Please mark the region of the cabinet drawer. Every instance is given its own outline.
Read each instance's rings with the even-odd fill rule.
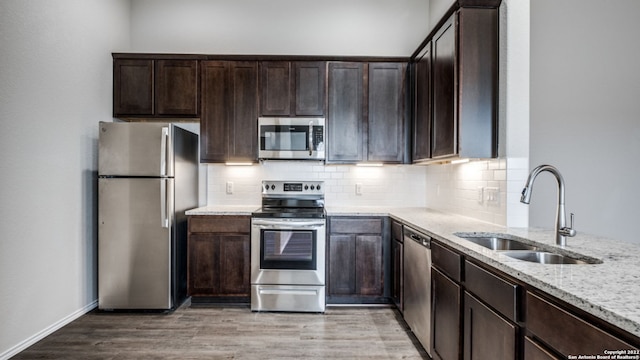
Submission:
[[[250,233],[250,216],[233,216],[229,215],[227,216],[190,216],[188,219],[189,232],[194,233],[241,233],[246,234]]]
[[[383,223],[381,218],[364,218],[360,219],[352,218],[330,218],[330,229],[331,233],[356,234],[382,234]]]
[[[527,329],[542,341],[565,356],[578,354],[593,355],[602,355],[607,350],[637,349],[627,343],[549,302],[527,291],[526,300],[526,315]]]
[[[432,260],[432,265],[440,270],[457,282],[461,282],[461,275],[462,257],[454,251],[447,248],[434,241],[431,242]]]
[[[392,226],[391,224],[392,232],[392,239],[401,242],[403,242],[403,235],[402,224],[398,222],[394,221],[392,221]]]
[[[476,296],[499,312],[511,321],[516,322],[518,318],[518,285],[509,282],[487,271],[472,263],[465,261],[465,286],[467,290],[475,294]]]

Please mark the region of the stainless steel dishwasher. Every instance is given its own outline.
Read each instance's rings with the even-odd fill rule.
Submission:
[[[404,319],[416,337],[431,357],[431,260],[430,237],[410,227],[404,226],[403,234],[404,242]]]

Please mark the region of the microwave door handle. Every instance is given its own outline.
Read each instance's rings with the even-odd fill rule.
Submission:
[[[313,121],[309,121],[309,133],[308,137],[309,145],[309,156],[312,156],[313,154]]]

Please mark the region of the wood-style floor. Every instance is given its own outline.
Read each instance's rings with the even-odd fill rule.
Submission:
[[[417,342],[397,311],[391,308],[369,308],[329,307],[324,314],[292,313],[254,313],[247,307],[183,307],[170,314],[103,313],[95,311],[85,315],[25,350],[11,359],[355,359],[428,359],[427,355]]]

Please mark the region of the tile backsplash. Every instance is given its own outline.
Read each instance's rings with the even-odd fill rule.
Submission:
[[[519,184],[524,184],[527,174],[528,162],[525,160],[500,158],[496,159],[476,161],[460,164],[450,164],[426,166],[426,203],[427,207],[461,215],[500,225],[515,227],[527,226],[527,210],[525,205],[519,203],[519,192],[522,188]]]
[[[325,183],[325,198],[327,206],[397,206],[422,207],[426,205],[425,168],[421,166],[401,165],[388,165],[381,167],[361,167],[350,165],[325,165],[319,162],[289,161],[268,161],[252,166],[232,166],[207,164],[207,204],[234,205],[261,204],[261,180],[319,180]],[[233,194],[227,194],[227,182],[232,182]],[[361,193],[356,195],[356,187],[361,188]]]
[[[268,161],[250,166],[230,166],[214,164],[207,164],[207,204],[224,205],[259,205],[261,201],[261,180],[319,180],[325,183],[326,206],[378,206],[401,207],[426,207],[511,227],[527,227],[528,208],[519,202],[519,195],[527,175],[528,164],[526,160],[501,158],[458,164],[445,164],[424,166],[408,165],[387,165],[380,167],[360,167],[352,165],[325,165],[319,162],[291,161]],[[231,182],[232,193],[226,193]],[[357,194],[356,188],[362,192]]]

